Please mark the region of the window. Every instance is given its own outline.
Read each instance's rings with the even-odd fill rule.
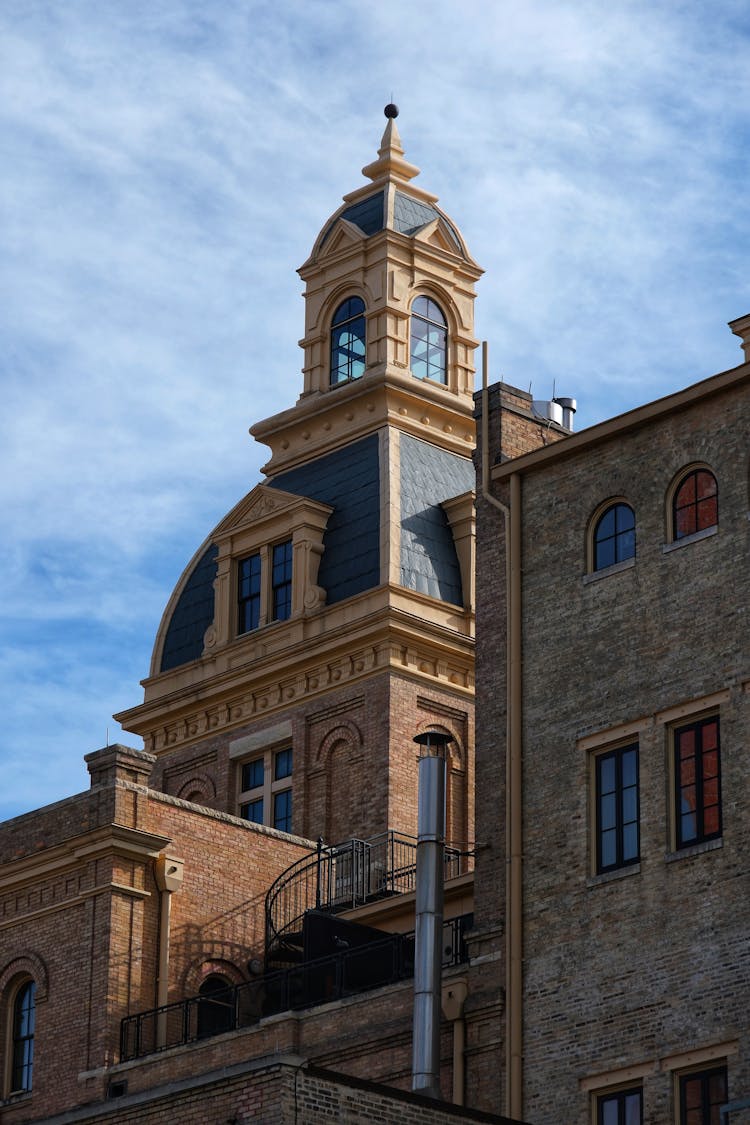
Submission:
[[[366,327],[364,302],[358,297],[350,297],[339,306],[332,319],[331,344],[330,383],[334,385],[361,377],[365,370],[366,348]]]
[[[675,541],[718,525],[718,488],[716,479],[711,471],[705,468],[696,468],[687,473],[675,491],[672,503],[672,523],[673,537]]]
[[[715,715],[675,729],[673,733],[674,745],[675,813],[677,849],[719,837],[722,833],[720,775],[719,717]]]
[[[287,541],[281,544],[274,546],[272,560],[272,620],[287,620],[291,613],[292,583],[292,541]]]
[[[32,1090],[34,1048],[36,984],[31,980],[26,980],[19,988],[14,998],[12,1012],[12,1051],[11,1092],[14,1093]]]
[[[608,1093],[597,1098],[597,1125],[641,1125],[643,1119],[642,1114],[642,1092],[639,1088]]]
[[[593,569],[597,571],[635,556],[635,518],[633,509],[627,504],[619,502],[611,505],[605,510],[596,523],[594,531]]]
[[[274,621],[288,620],[292,611],[292,570],[293,548],[292,539],[271,547],[270,554],[266,548],[238,561],[238,633],[242,634],[255,629],[269,620]]]
[[[602,873],[624,867],[637,862],[639,857],[639,768],[637,743],[597,755],[595,760],[596,784],[596,873]]]
[[[447,380],[447,326],[445,317],[439,306],[430,297],[418,296],[412,304],[410,358],[412,374],[418,378],[427,378],[445,384]]]
[[[683,1075],[679,1078],[680,1125],[720,1125],[720,1107],[727,1103],[727,1067],[721,1066],[700,1072]]]
[[[291,747],[275,751],[271,751],[240,765],[240,814],[243,818],[258,824],[264,824],[286,832],[292,832],[292,765],[293,757]]]
[[[261,554],[255,554],[239,561],[239,583],[238,590],[239,618],[238,629],[239,633],[244,633],[258,627],[260,619],[261,595]]]

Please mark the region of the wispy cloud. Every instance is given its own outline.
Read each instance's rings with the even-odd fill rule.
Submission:
[[[303,310],[296,273],[321,225],[375,154],[382,126],[381,107],[392,95],[403,107],[399,123],[408,155],[460,226],[486,274],[478,291],[477,334],[490,340],[493,374],[546,396],[552,387],[579,397],[581,425],[668,392],[743,358],[723,322],[750,310],[746,257],[750,223],[747,189],[750,111],[749,26],[744,3],[720,0],[716,4],[527,0],[357,3],[169,0],[70,0],[7,0],[0,9],[0,339],[3,552],[2,667],[4,730],[0,745],[7,813],[52,799],[85,783],[80,757],[117,733],[108,715],[136,701],[161,610],[180,571],[208,530],[256,480],[266,455],[245,433],[252,421],[292,405],[299,393]]]

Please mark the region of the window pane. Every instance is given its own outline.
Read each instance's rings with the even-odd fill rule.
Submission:
[[[364,301],[357,297],[348,299],[339,306],[332,320],[330,375],[331,385],[361,377],[365,370],[366,348],[366,326]]]
[[[704,470],[699,470],[696,475],[696,491],[697,499],[699,500],[716,495],[717,489],[716,480],[712,473]]]
[[[600,1118],[602,1125],[619,1125],[619,1110],[617,1098],[608,1098],[601,1103],[601,1113]]]
[[[251,822],[263,824],[263,799],[261,798],[245,804],[241,806],[241,816]]]
[[[637,751],[633,749],[623,752],[621,757],[622,765],[622,783],[624,787],[634,786],[637,782]]]
[[[635,531],[633,529],[620,533],[617,538],[617,561],[624,561],[635,556]]]
[[[617,863],[616,838],[616,832],[613,830],[601,833],[601,868],[607,868],[613,866]]]
[[[616,825],[617,815],[617,807],[615,794],[602,796],[600,807],[600,822],[603,830],[607,830],[612,828]]]
[[[612,793],[615,789],[615,758],[612,756],[598,758],[600,774],[600,787],[602,793]]]
[[[274,777],[277,780],[290,776],[292,772],[292,749],[286,749],[275,754]]]
[[[625,1114],[624,1125],[641,1125],[642,1118],[641,1113],[642,1100],[640,1092],[626,1095],[625,1102]]]
[[[637,818],[638,809],[637,792],[634,788],[629,788],[623,791],[622,800],[622,814],[624,823],[634,822]]]
[[[291,790],[286,790],[274,795],[274,816],[273,827],[279,830],[289,832],[291,831],[292,794]]]
[[[239,611],[238,632],[243,633],[258,627],[260,610],[261,561],[259,553],[239,561],[238,578],[238,599]]]
[[[625,825],[623,829],[623,862],[633,861],[638,858],[639,849],[638,844],[638,827],[637,823]]]
[[[615,541],[612,537],[596,544],[596,553],[595,568],[598,570],[614,564],[616,560],[615,547]]]
[[[243,792],[262,786],[264,781],[264,764],[263,759],[257,759],[253,761],[245,764],[242,768],[242,779],[241,784]]]
[[[596,536],[601,539],[614,537],[615,531],[615,519],[616,507],[610,507],[601,517],[597,525]]]
[[[291,613],[292,573],[292,542],[288,541],[274,546],[272,554],[272,574],[273,620],[287,620]]]

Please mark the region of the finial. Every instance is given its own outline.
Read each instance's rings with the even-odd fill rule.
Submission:
[[[386,118],[391,119],[395,119],[399,114],[399,110],[398,106],[393,103],[390,103],[384,107],[384,114]]]

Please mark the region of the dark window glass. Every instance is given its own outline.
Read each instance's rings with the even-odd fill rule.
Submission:
[[[720,1107],[727,1102],[727,1068],[722,1066],[680,1077],[680,1125],[720,1125]]]
[[[292,790],[284,790],[274,795],[274,810],[273,827],[279,830],[290,832],[292,821]]]
[[[292,772],[292,750],[291,748],[276,752],[274,760],[274,780],[279,780],[291,776]]]
[[[673,502],[673,518],[674,538],[677,540],[705,529],[716,526],[718,522],[718,486],[713,473],[705,469],[696,469],[687,474],[677,490]]]
[[[359,297],[350,297],[339,306],[332,320],[331,341],[330,381],[332,385],[361,377],[365,372],[366,337],[365,304]]]
[[[232,1029],[234,1025],[234,994],[231,984],[224,978],[218,975],[211,975],[200,985],[197,1018],[197,1037],[202,1038],[218,1034]]]
[[[264,760],[261,758],[252,761],[243,765],[242,770],[242,781],[241,783],[242,791],[245,792],[262,786],[264,782]]]
[[[601,873],[637,862],[639,853],[638,746],[631,745],[597,756],[596,763],[597,853],[597,872]]]
[[[635,520],[633,508],[624,503],[616,503],[607,509],[598,520],[594,532],[594,570],[599,570],[635,556]]]
[[[27,981],[17,992],[13,1007],[13,1027],[12,1092],[32,1090],[35,1022],[35,995],[36,987],[34,981]]]
[[[243,818],[255,823],[263,824],[263,799],[259,798],[245,804],[241,805],[240,813]]]
[[[238,632],[244,633],[258,627],[260,610],[261,572],[261,561],[260,554],[256,554],[239,561],[238,605],[239,609]]]
[[[418,378],[428,378],[444,384],[447,382],[447,329],[445,316],[439,306],[429,298],[422,296],[415,299],[412,305],[410,361],[412,374]]]
[[[288,541],[274,546],[272,556],[272,620],[284,620],[289,619],[291,612],[292,578],[292,542]]]
[[[677,836],[677,847],[684,847],[720,836],[722,831],[720,770],[719,717],[714,716],[675,730],[674,736]]]
[[[631,1089],[606,1095],[599,1098],[597,1104],[598,1111],[597,1125],[642,1125],[642,1089]]]

